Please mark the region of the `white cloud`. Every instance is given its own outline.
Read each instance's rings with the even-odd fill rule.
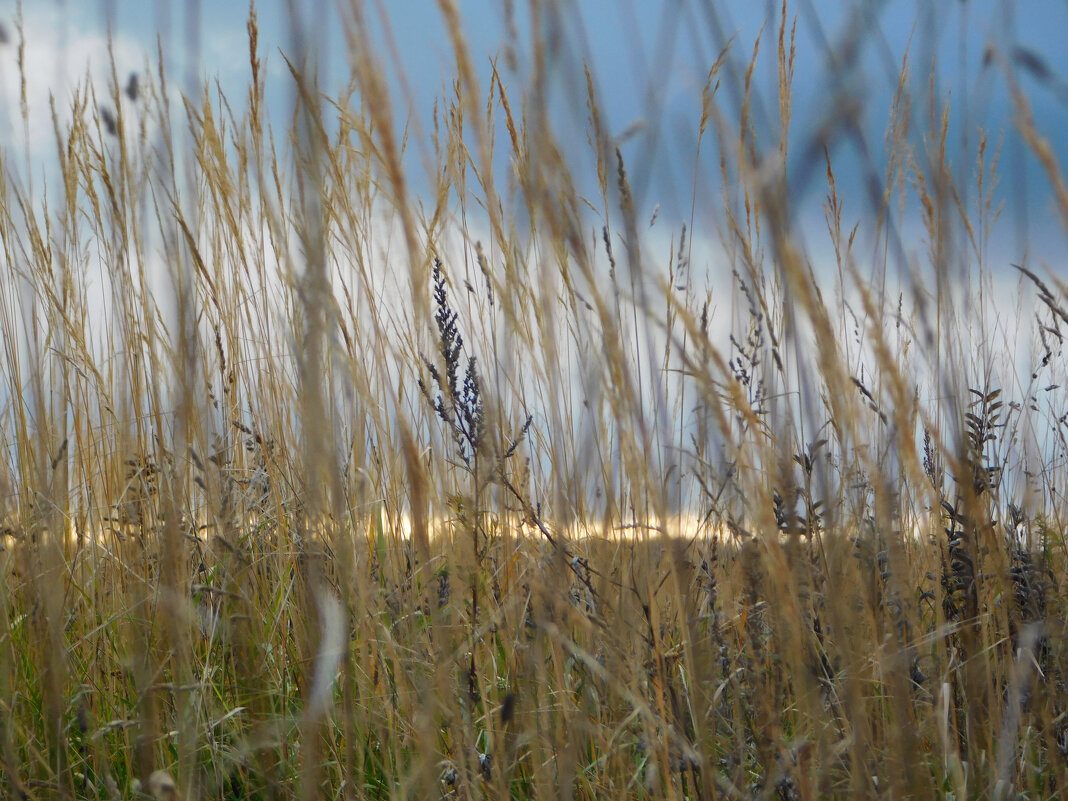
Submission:
[[[69,127],[76,93],[88,86],[93,86],[98,106],[108,106],[113,114],[112,83],[112,62],[105,28],[99,20],[94,25],[76,13],[71,17],[64,17],[56,6],[35,4],[25,9],[20,33],[13,18],[2,20],[9,40],[0,50],[0,143],[8,159],[29,156],[31,168],[36,172],[55,156],[56,143],[52,106],[53,99],[61,128]],[[144,71],[149,53],[130,35],[116,35],[112,40],[111,50],[120,91],[125,85],[130,73]],[[23,90],[25,94],[25,119],[22,108]],[[19,64],[20,38],[23,63]]]

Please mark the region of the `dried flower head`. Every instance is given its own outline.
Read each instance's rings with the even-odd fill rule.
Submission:
[[[148,781],[148,792],[158,801],[181,801],[182,797],[178,791],[175,780],[167,771],[161,770],[157,770],[150,775]]]

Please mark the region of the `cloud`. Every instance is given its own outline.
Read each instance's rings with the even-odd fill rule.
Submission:
[[[25,9],[20,32],[16,19],[7,17],[2,20],[9,39],[0,50],[0,143],[8,158],[29,156],[31,170],[40,171],[44,161],[53,159],[56,143],[52,106],[54,100],[57,120],[62,129],[69,128],[76,94],[87,87],[93,87],[99,107],[107,106],[113,119],[112,56],[119,90],[125,87],[130,73],[143,71],[150,52],[131,35],[113,35],[110,51],[106,29],[101,20],[83,19],[77,10],[72,17],[64,16],[58,6],[35,4]]]

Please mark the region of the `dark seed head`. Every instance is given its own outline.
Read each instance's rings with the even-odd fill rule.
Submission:
[[[100,119],[109,135],[114,136],[117,134],[117,125],[115,117],[109,108],[105,107],[101,107],[99,111]]]
[[[514,718],[516,702],[516,695],[512,692],[508,692],[503,698],[500,712],[501,722],[503,726],[507,726]]]
[[[137,72],[132,72],[129,76],[125,91],[127,98],[132,102],[137,102],[140,94],[139,79]]]

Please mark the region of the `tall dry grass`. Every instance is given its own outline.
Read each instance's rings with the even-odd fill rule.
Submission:
[[[7,167],[0,177],[0,324],[5,382],[0,628],[0,785],[8,798],[577,798],[1056,798],[1066,789],[1063,327],[1068,321],[1066,287],[1025,264],[1019,281],[1035,297],[1033,367],[1017,381],[1015,343],[984,317],[990,273],[1009,269],[982,263],[996,219],[996,152],[983,139],[971,189],[954,184],[944,109],[913,110],[907,63],[889,117],[885,174],[872,155],[860,216],[840,193],[830,145],[841,135],[863,141],[848,86],[823,126],[808,138],[791,132],[796,30],[786,4],[759,46],[776,48],[779,81],[773,141],[756,132],[751,43],[734,42],[709,66],[696,138],[720,172],[694,165],[693,183],[717,183],[722,209],[698,206],[665,253],[654,252],[627,161],[604,127],[596,81],[586,72],[590,160],[577,164],[554,133],[545,86],[549,43],[535,36],[531,84],[480,86],[455,6],[440,3],[457,74],[428,131],[434,182],[427,196],[413,180],[403,126],[360,3],[344,18],[353,56],[348,94],[327,97],[291,57],[295,110],[284,130],[270,122],[255,15],[249,21],[251,79],[247,98],[224,97],[211,87],[175,105],[164,72],[78,92],[69,124],[56,114],[58,196],[34,193]],[[812,266],[789,204],[803,174],[826,176],[826,223],[837,274]],[[1063,179],[1015,77],[1019,58],[991,55],[1013,88],[1016,123],[1057,187]],[[731,287],[702,287],[693,230],[713,231],[729,261]],[[919,209],[927,247],[908,277],[900,207]],[[852,215],[882,259],[861,254]],[[503,149],[512,170],[507,188],[494,167]],[[581,195],[582,175],[594,177],[599,196]]]

